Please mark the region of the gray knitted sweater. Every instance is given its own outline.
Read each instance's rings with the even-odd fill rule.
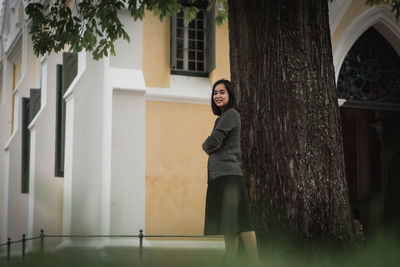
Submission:
[[[241,160],[240,137],[241,121],[239,112],[233,108],[227,110],[220,116],[216,120],[211,135],[206,139],[202,145],[203,150],[209,155],[208,164],[208,179],[214,179],[221,176],[232,175],[243,175],[241,168]],[[210,151],[222,143],[222,145],[218,150],[211,152]]]

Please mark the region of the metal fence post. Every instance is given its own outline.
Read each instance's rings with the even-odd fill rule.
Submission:
[[[25,244],[26,246],[25,242],[26,242],[25,234],[22,235],[22,241],[21,239],[22,243],[22,259],[25,259],[25,246],[26,248]]]
[[[143,231],[141,228],[139,231],[139,258],[141,262],[143,258],[143,240],[144,234],[143,236]]]
[[[42,256],[44,253],[44,237],[45,239],[44,230],[42,229],[39,231],[41,232],[40,235],[40,252]]]
[[[7,263],[11,262],[10,261],[11,244],[11,239],[12,238],[8,237],[7,246]]]

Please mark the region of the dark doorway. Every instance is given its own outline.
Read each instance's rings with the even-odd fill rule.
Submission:
[[[396,112],[345,108],[341,108],[343,140],[347,182],[349,190],[349,195],[351,206],[359,210],[366,235],[383,229],[389,224],[397,220],[399,216],[396,210],[400,201],[400,171],[400,114]]]
[[[341,68],[337,85],[339,98],[346,100],[340,109],[342,120],[343,137],[346,171],[351,206],[359,210],[366,235],[379,231],[383,231],[400,220],[400,214],[398,206],[400,202],[400,57],[389,43],[372,26],[358,39],[346,56]]]

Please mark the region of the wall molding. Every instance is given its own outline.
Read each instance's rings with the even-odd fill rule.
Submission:
[[[194,77],[178,75],[170,75],[170,88],[164,88],[146,87],[146,100],[154,101],[171,102],[182,103],[195,104],[210,105],[211,93],[211,86],[208,78]]]
[[[333,48],[333,56],[335,71],[335,80],[337,81],[342,63],[348,52],[361,35],[369,28],[372,26],[379,31],[400,55],[400,25],[396,21],[394,16],[391,12],[389,7],[383,5],[372,8],[364,12],[350,23],[343,32]]]
[[[335,31],[341,20],[346,12],[352,1],[353,0],[339,0],[341,1],[335,0],[337,1],[331,1],[328,3],[329,11],[329,21],[331,34],[333,34]]]

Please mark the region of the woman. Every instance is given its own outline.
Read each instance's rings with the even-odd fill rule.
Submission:
[[[243,183],[243,174],[241,168],[240,131],[241,127],[240,114],[234,107],[235,103],[235,98],[232,83],[227,80],[221,79],[213,85],[211,100],[213,113],[219,116],[216,120],[211,135],[206,139],[202,145],[203,150],[209,155],[208,164],[208,185],[206,201],[205,229],[204,231],[206,235],[224,234],[226,254],[224,259],[230,262],[234,261],[237,255],[239,236],[242,240],[249,255],[254,261],[258,263],[258,255],[256,237],[252,220],[250,215]]]

